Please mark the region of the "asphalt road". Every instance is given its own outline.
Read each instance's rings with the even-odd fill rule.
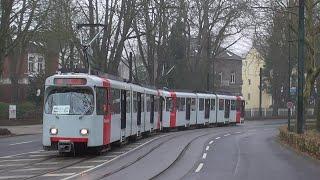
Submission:
[[[277,180],[320,179],[320,162],[297,153],[278,143],[276,137],[278,132],[277,128],[286,121],[269,121],[258,121],[248,122],[244,125],[214,128],[207,128],[158,134],[132,143],[120,148],[116,148],[99,156],[86,155],[78,157],[63,157],[54,152],[41,151],[41,134],[34,135],[0,138],[0,179],[106,179],[119,180],[128,179],[132,180],[151,179],[188,179],[247,180],[267,179]]]

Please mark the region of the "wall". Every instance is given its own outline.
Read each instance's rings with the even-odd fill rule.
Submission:
[[[243,81],[242,90],[243,97],[245,98],[246,102],[246,107],[247,109],[254,108],[259,108],[259,98],[260,72],[260,68],[263,68],[264,64],[264,61],[255,48],[251,49],[246,57],[243,62],[242,71],[242,77]],[[272,104],[272,96],[269,94],[264,90],[262,93],[262,108],[269,108]],[[250,97],[249,99],[249,95],[250,93]]]

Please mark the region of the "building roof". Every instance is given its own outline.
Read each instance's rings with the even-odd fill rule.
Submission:
[[[222,59],[237,60],[242,61],[243,59],[243,58],[228,50],[223,48],[219,48],[217,57],[215,58]]]

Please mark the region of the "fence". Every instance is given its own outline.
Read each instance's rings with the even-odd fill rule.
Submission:
[[[261,118],[265,119],[270,118],[287,118],[288,114],[288,109],[286,108],[279,108],[277,112],[274,113],[272,108],[262,108],[262,115],[260,118],[259,108],[253,108],[251,109],[246,109],[245,112],[245,117],[248,119],[256,119]],[[315,116],[315,112],[314,108],[308,108],[306,111],[306,116],[309,117],[313,117]],[[292,109],[291,112],[291,116],[294,117],[296,116],[296,109]]]

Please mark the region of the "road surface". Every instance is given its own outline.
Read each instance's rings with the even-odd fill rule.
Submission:
[[[243,125],[225,127],[196,129],[158,134],[140,140],[119,148],[115,148],[99,156],[87,155],[72,157],[59,156],[57,152],[46,152],[41,150],[41,134],[4,138],[0,138],[0,179],[117,179],[121,180],[126,179],[134,180],[149,179],[194,179],[227,180],[231,179],[244,180],[268,179],[277,180],[289,179],[294,180],[306,179],[311,180],[318,180],[320,176],[320,162],[297,153],[278,143],[276,137],[278,133],[277,128],[286,121],[272,120],[267,121],[248,121]]]

